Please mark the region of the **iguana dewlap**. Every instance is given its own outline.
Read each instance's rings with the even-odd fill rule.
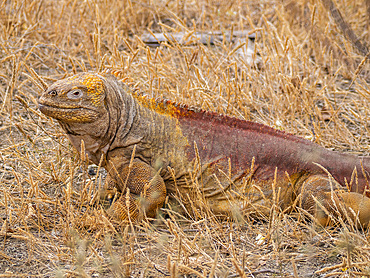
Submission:
[[[140,219],[144,216],[155,217],[158,208],[162,206],[167,193],[171,196],[178,194],[182,195],[186,207],[198,206],[200,198],[216,213],[229,214],[235,207],[243,213],[269,213],[273,204],[277,204],[283,209],[288,209],[295,202],[316,216],[320,223],[327,224],[327,213],[337,212],[341,215],[348,215],[353,219],[358,218],[362,225],[367,225],[370,219],[370,199],[365,195],[368,185],[370,159],[330,151],[309,141],[263,125],[184,106],[167,101],[158,101],[132,93],[122,82],[108,74],[83,73],[59,81],[50,86],[39,99],[39,108],[42,113],[56,119],[67,134],[73,146],[81,152],[81,140],[91,161],[98,165],[101,160],[108,173],[107,182],[109,188],[115,187],[119,194],[109,210],[114,217],[125,220],[129,217],[133,220]],[[338,190],[338,185],[342,185],[342,191]],[[329,179],[327,172],[334,178]]]

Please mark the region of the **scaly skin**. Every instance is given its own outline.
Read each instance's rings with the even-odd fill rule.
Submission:
[[[113,76],[106,74],[82,73],[55,83],[48,88],[39,99],[39,108],[42,113],[58,120],[74,147],[80,152],[83,139],[86,152],[93,163],[98,164],[101,160],[108,173],[106,184],[109,189],[116,188],[118,194],[108,212],[113,216],[123,221],[129,219],[136,221],[144,216],[155,217],[158,208],[162,206],[166,196],[180,196],[186,210],[190,213],[194,206],[201,209],[206,204],[217,214],[228,215],[236,210],[242,213],[268,214],[274,204],[285,210],[292,209],[294,202],[314,215],[319,223],[326,225],[328,221],[327,212],[347,216],[353,219],[357,217],[362,226],[370,222],[370,200],[366,195],[368,184],[370,160],[327,150],[309,141],[266,126],[179,105],[166,101],[158,101],[135,94]],[[351,178],[356,168],[356,179]],[[334,178],[329,180],[327,172]]]

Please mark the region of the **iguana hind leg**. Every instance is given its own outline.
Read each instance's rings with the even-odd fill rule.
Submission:
[[[333,215],[340,216],[344,219],[350,218],[355,223],[359,223],[363,226],[368,226],[370,219],[370,198],[355,192],[346,192],[337,189],[342,187],[332,179],[330,180],[327,176],[319,175],[311,175],[302,183],[301,198],[301,207],[313,214],[318,222],[319,223],[324,226],[330,224],[330,220],[328,213]]]
[[[107,211],[109,215],[121,221],[125,221],[130,218],[133,221],[139,220],[145,215],[148,217],[155,217],[157,212],[158,208],[162,206],[166,196],[166,189],[164,181],[154,168],[145,163],[138,160],[134,160],[131,166],[123,166],[115,168],[108,174],[106,181],[109,191],[114,187],[116,188],[118,193],[115,200]]]

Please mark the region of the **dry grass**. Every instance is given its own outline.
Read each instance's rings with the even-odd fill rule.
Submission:
[[[321,229],[298,214],[286,215],[277,211],[268,219],[236,219],[223,222],[205,211],[200,213],[201,221],[175,214],[168,206],[157,221],[128,227],[110,222],[96,203],[98,189],[104,181],[104,171],[89,167],[73,149],[57,125],[37,111],[36,100],[43,88],[31,82],[32,68],[49,83],[74,72],[112,68],[121,70],[126,80],[149,95],[166,98],[245,119],[259,122],[300,135],[328,148],[362,154],[369,150],[370,131],[367,119],[369,114],[369,64],[344,37],[320,2],[300,0],[290,2],[268,1],[179,1],[50,1],[4,1],[0,2],[0,241],[0,277],[245,277],[370,277],[370,234],[340,222],[335,228]],[[242,51],[235,51],[236,42],[220,41],[213,45],[188,44],[163,44],[157,48],[148,48],[139,37],[148,32],[235,31],[249,30],[257,35],[253,63],[247,63]],[[337,5],[362,41],[370,41],[370,20],[364,1],[337,1]],[[94,169],[98,175],[90,175]]]

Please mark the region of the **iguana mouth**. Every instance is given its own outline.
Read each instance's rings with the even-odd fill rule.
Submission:
[[[55,105],[47,103],[43,103],[39,102],[39,104],[38,102],[39,108],[44,107],[48,108],[61,109],[77,109],[86,108],[81,106],[76,106],[60,105]]]
[[[54,106],[52,105],[39,103],[38,106],[39,110],[43,113],[45,114],[49,114],[52,116],[53,110],[54,112],[58,111],[58,113],[62,113],[67,115],[75,112],[80,113],[78,112],[87,111],[84,113],[91,113],[91,112],[95,113],[97,112],[93,109],[85,107],[79,106]]]
[[[41,112],[47,116],[49,116],[61,121],[66,122],[89,122],[93,120],[97,117],[97,111],[93,109],[80,106],[73,107],[67,106],[54,106],[46,104],[39,103],[38,107]]]

